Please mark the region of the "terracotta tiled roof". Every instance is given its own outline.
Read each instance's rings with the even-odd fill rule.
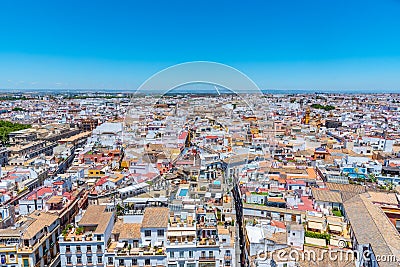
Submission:
[[[368,194],[370,196],[370,200],[373,202],[389,204],[394,205],[398,205],[399,203],[395,194],[393,193],[379,192],[375,192],[372,191],[368,192]]]
[[[165,207],[149,207],[145,209],[145,211],[142,222],[142,228],[167,228],[168,224],[169,214],[169,209]]]
[[[312,192],[313,198],[317,201],[329,202],[334,203],[342,203],[342,198],[340,192],[334,191],[325,190],[321,190],[317,188],[312,188]]]
[[[360,185],[346,184],[330,183],[326,183],[326,187],[332,190],[344,192],[353,192],[358,194],[366,192],[366,190],[364,186]]]
[[[120,220],[118,221],[117,221],[112,231],[114,234],[119,233],[119,238],[122,239],[140,239],[141,235],[140,234],[140,230],[141,224],[139,223],[125,223],[121,220]]]
[[[350,222],[352,228],[355,234],[358,244],[370,244],[371,247],[375,255],[394,255],[397,259],[400,258],[400,236],[394,225],[389,220],[381,209],[370,201],[367,194],[360,194],[344,202],[344,207],[346,215]],[[378,266],[385,267],[393,266],[393,262],[380,262]]]
[[[29,217],[33,219],[33,221],[27,228],[26,232],[23,233],[23,238],[26,239],[30,239],[32,238],[40,231],[46,226],[50,226],[52,224],[58,219],[58,215],[52,213],[42,212],[37,212],[29,215]]]
[[[96,205],[89,205],[81,220],[79,222],[79,226],[96,226],[96,228],[94,232],[95,233],[103,234],[110,221],[113,216],[113,212],[106,212],[105,210],[106,206]]]

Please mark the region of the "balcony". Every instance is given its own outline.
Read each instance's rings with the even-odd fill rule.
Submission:
[[[129,251],[127,243],[124,247],[118,247],[119,242],[111,242],[108,248],[107,247],[107,252],[112,252],[116,253],[117,256],[126,256],[130,255],[139,256],[166,256],[165,249],[161,247],[151,247],[131,248]]]
[[[169,220],[168,227],[173,228],[178,228],[176,229],[183,228],[194,228],[195,230],[195,222],[192,217],[193,216],[189,216],[190,219],[185,219],[175,218],[172,215]]]
[[[225,255],[224,258],[224,260],[232,260],[232,255]]]
[[[59,265],[60,261],[59,253],[57,253],[56,256],[51,259],[51,262],[46,266],[50,267],[54,267]]]
[[[93,236],[92,232],[85,232],[87,233],[82,232],[81,228],[77,228],[76,231],[73,227],[72,229],[69,229],[63,230],[63,233],[61,237],[60,236],[60,241],[66,241],[70,242],[79,241],[91,241],[93,240]]]
[[[196,245],[196,232],[194,231],[169,231],[168,234],[168,238],[166,244],[168,246],[190,245]]]
[[[167,246],[194,246],[196,245],[196,241],[194,240],[190,241],[184,240],[186,241],[180,241],[174,240],[176,241],[171,241],[167,240],[166,245]]]
[[[207,257],[203,256],[205,257],[199,257],[199,261],[214,261],[215,263],[215,256],[211,256]]]
[[[197,224],[197,229],[217,229],[217,225],[216,221],[214,224],[214,222],[210,223],[204,223],[202,222]]]
[[[198,245],[203,246],[214,246],[218,245],[218,243],[215,238],[201,238],[201,239],[198,243]]]

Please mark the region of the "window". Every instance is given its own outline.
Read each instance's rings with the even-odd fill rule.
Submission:
[[[132,260],[132,265],[137,265],[137,259],[135,258],[133,259]]]
[[[113,258],[112,257],[108,257],[108,264],[112,265],[113,263]]]
[[[78,246],[76,246],[76,250],[77,252],[81,252],[81,248],[78,244]]]
[[[209,251],[209,256],[210,258],[214,256],[213,253],[213,251]]]
[[[91,256],[87,256],[87,263],[92,263],[92,257]]]
[[[87,246],[87,252],[89,252],[90,254],[91,250],[91,246]]]
[[[295,236],[295,232],[293,232],[293,236]]]
[[[229,256],[231,255],[231,251],[230,250],[226,250],[226,255]]]
[[[67,264],[71,264],[72,262],[71,256],[69,256],[66,258]]]
[[[102,263],[102,258],[103,257],[99,256],[97,258],[97,263]]]
[[[145,265],[150,265],[150,259],[145,259]]]
[[[399,232],[400,230],[400,220],[396,220],[396,227]]]
[[[189,258],[193,258],[193,251],[189,251]]]
[[[194,263],[187,263],[187,267],[196,267],[196,264]]]
[[[77,256],[77,264],[82,264],[82,256]]]
[[[170,258],[174,258],[174,252],[172,251],[170,251]]]
[[[101,235],[97,235],[97,241],[101,241]]]
[[[184,267],[185,265],[185,263],[184,262],[180,262],[179,265],[179,267]]]
[[[67,245],[66,248],[66,252],[70,252],[70,245]]]
[[[100,252],[102,251],[102,246],[101,245],[97,245],[97,251],[101,251]]]
[[[145,230],[145,237],[150,237],[151,235],[151,230]]]
[[[159,229],[158,231],[157,229],[157,236],[160,236],[158,237],[163,236],[164,236],[164,230],[163,229]]]
[[[179,254],[179,258],[184,258],[184,251],[180,251]]]
[[[29,267],[29,259],[23,259],[23,266],[25,267]]]
[[[124,259],[119,259],[119,264],[120,266],[124,266]]]

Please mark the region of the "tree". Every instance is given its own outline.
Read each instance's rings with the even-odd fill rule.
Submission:
[[[373,184],[374,183],[377,181],[375,175],[373,174],[369,174],[369,178]]]
[[[12,123],[12,122],[0,120],[0,135],[1,141],[3,145],[8,145],[9,143],[9,139],[8,137],[9,133],[25,129],[31,128],[31,125],[29,124]]]
[[[18,107],[16,107],[11,110],[13,111],[27,111],[25,109]]]
[[[326,105],[326,106],[319,104],[312,104],[311,107],[317,109],[322,109],[326,111],[330,111],[335,109],[335,107],[330,105]]]
[[[116,212],[117,216],[122,216],[124,213],[124,207],[123,207],[119,204],[117,204],[116,207]]]

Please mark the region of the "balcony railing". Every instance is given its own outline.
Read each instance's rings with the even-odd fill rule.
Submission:
[[[217,245],[220,243],[215,240],[217,239],[211,238],[202,238],[198,243],[198,245],[205,246],[206,244],[206,246],[210,245],[211,246]]]
[[[205,257],[199,257],[199,261],[215,261],[215,256],[211,256],[207,257],[203,256]]]
[[[117,256],[165,256],[166,254],[165,250],[160,250],[162,249],[157,250],[153,249],[149,250],[144,250],[141,248],[133,248],[129,251],[128,249],[118,250],[111,250],[113,251],[108,250],[109,252],[113,252],[116,253]]]
[[[195,239],[191,239],[193,240],[182,240],[184,241],[176,240],[171,240],[173,241],[167,240],[166,244],[167,246],[171,246],[188,245],[196,245],[196,243],[197,243]]]

